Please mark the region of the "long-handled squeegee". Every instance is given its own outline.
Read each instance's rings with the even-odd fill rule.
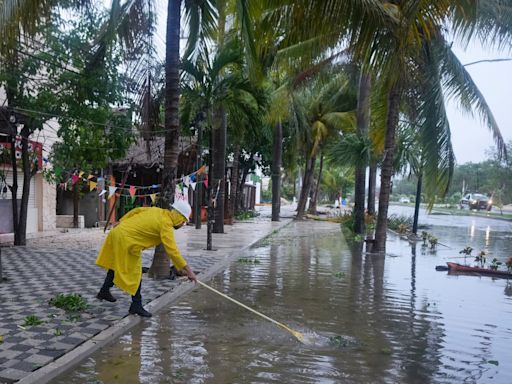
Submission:
[[[259,312],[236,300],[219,291],[200,281],[196,280],[199,284],[208,289],[240,306],[261,317],[271,322],[287,331],[293,335],[299,341],[304,344],[306,344],[306,339],[304,334],[300,332],[296,331],[285,325]]]

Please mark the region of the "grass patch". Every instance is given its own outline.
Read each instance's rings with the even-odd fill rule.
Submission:
[[[24,320],[23,326],[35,326],[46,323],[45,322],[45,321],[41,319],[34,315],[29,315],[25,317]]]
[[[240,221],[252,219],[253,218],[259,216],[259,213],[255,211],[251,210],[242,210],[244,211],[239,211],[235,213],[235,219]]]
[[[86,300],[79,294],[59,294],[48,302],[51,305],[69,312],[79,312],[87,310],[89,306]]]

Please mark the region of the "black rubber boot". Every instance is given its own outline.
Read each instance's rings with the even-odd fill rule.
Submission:
[[[141,303],[139,302],[132,302],[132,303],[129,309],[129,313],[132,314],[136,314],[142,317],[152,317],[152,314],[144,309]]]
[[[117,299],[111,294],[109,290],[107,290],[101,289],[97,295],[96,297],[100,300],[105,300],[111,302],[116,302]]]
[[[107,273],[102,287],[96,297],[100,300],[105,300],[111,302],[116,302],[116,298],[112,296],[110,292],[110,288],[113,287],[114,283],[113,282],[115,273],[114,271],[109,269]]]

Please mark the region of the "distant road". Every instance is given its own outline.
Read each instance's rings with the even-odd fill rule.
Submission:
[[[468,215],[452,215],[448,213],[440,212],[434,212],[430,215],[425,208],[420,208],[419,221],[420,224],[429,225],[445,226],[464,227],[469,227],[474,226],[475,228],[484,230],[490,225],[494,230],[503,231],[508,231],[512,232],[512,221],[503,220],[487,217],[478,216],[467,210]],[[389,208],[388,214],[394,214],[410,216],[414,215],[414,206],[390,205]]]

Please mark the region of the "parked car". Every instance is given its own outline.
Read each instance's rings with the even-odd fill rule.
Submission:
[[[407,197],[401,197],[399,200],[400,203],[404,203],[406,204],[410,203],[410,199]]]
[[[490,211],[492,208],[492,200],[485,195],[476,193],[468,193],[461,199],[459,205],[461,209],[470,209],[485,210]]]

